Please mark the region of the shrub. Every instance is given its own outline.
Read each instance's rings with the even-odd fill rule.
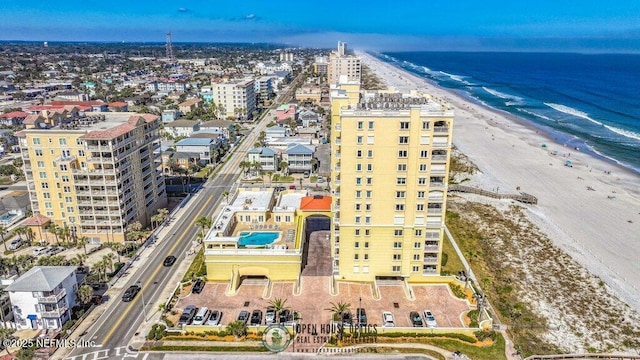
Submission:
[[[377,336],[378,338],[385,337],[393,338],[408,337],[414,338],[425,337],[431,337],[438,338],[436,337],[446,338],[450,338],[473,344],[477,342],[476,338],[464,334],[452,333],[440,333],[442,334],[434,333],[404,333],[394,332],[392,333],[378,333]]]
[[[446,265],[448,261],[448,254],[446,252],[442,252],[441,265],[442,267],[446,266]]]
[[[470,322],[469,327],[477,327],[479,326],[478,321],[479,311],[476,309],[472,310],[471,310],[465,315],[469,318]]]
[[[463,289],[463,288],[456,284],[450,283],[449,282],[449,286],[453,294],[457,297],[462,299],[466,298],[466,295]]]
[[[480,331],[474,332],[474,334],[478,340],[479,341],[483,341],[487,339],[492,339],[490,340],[495,341],[496,337],[496,333],[494,331],[490,330],[489,331],[485,330],[486,331]]]

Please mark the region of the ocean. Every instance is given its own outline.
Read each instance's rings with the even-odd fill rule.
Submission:
[[[640,173],[640,55],[614,54],[525,53],[410,52],[372,54],[382,60],[402,68],[476,102],[507,112],[525,120],[554,137],[559,142],[604,158]]]

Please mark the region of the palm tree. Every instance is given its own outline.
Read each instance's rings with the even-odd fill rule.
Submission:
[[[318,160],[316,158],[312,158],[310,161],[310,162],[312,166],[312,172],[316,172],[313,170],[317,170],[317,168]]]
[[[228,191],[225,191],[221,194],[228,206],[229,203],[228,200],[229,195],[230,195]]]
[[[267,171],[266,174],[268,175],[269,181],[268,186],[271,186],[271,182],[273,173],[273,171]]]
[[[338,317],[338,321],[342,321],[342,315],[350,312],[350,305],[351,304],[340,301],[341,302],[335,303],[331,302],[331,307],[324,310],[326,310],[332,312],[334,321],[336,317]]]
[[[154,229],[155,229],[160,222],[161,221],[159,216],[160,215],[156,214],[152,216],[151,217],[151,221]]]
[[[4,245],[5,251],[5,252],[9,252],[8,251],[7,245],[5,241],[6,241],[4,236],[7,232],[7,229],[4,227],[6,226],[0,226],[0,236]]]
[[[200,232],[199,231],[196,235],[196,239],[198,243],[202,243],[204,238],[204,234]]]
[[[88,285],[83,285],[81,286],[80,286],[77,292],[77,296],[81,303],[85,305],[89,303],[92,299],[94,291],[92,287]]]
[[[157,210],[159,218],[161,219],[160,222],[164,222],[167,218],[169,214],[169,210],[166,208],[161,208]]]
[[[251,166],[251,163],[247,161],[241,161],[239,164],[240,169],[246,174],[248,170]]]
[[[18,226],[14,231],[14,233],[18,235],[21,241],[24,240],[22,237],[23,234],[26,234],[26,227],[24,226]]]
[[[115,272],[114,271],[114,261],[115,257],[113,253],[109,253],[104,256],[103,255],[103,259],[107,265],[108,263],[111,269],[111,273]]]
[[[288,308],[288,306],[286,306],[287,299],[279,298],[277,298],[273,300],[268,303],[274,308],[276,322],[280,321],[279,320],[279,313]]]
[[[87,258],[87,255],[85,254],[76,254],[75,260],[76,258],[80,266],[84,266],[84,262]]]
[[[118,262],[119,263],[121,263],[120,256],[120,249],[121,251],[124,247],[125,246],[121,243],[112,243],[109,245],[113,251],[117,254]]]
[[[84,236],[82,236],[77,240],[78,246],[78,247],[82,246],[84,248],[84,252],[86,256],[87,254],[86,246],[89,240],[88,237]]]
[[[235,321],[230,323],[229,323],[226,329],[227,332],[233,334],[236,340],[237,340],[242,336],[246,335],[247,333],[247,326],[245,322],[241,321]]]
[[[59,247],[60,245],[59,239],[58,237],[59,229],[56,224],[52,223],[51,222],[47,228],[47,230],[48,232],[55,235],[56,242]]]
[[[64,226],[58,228],[58,233],[62,239],[65,243],[69,243],[69,239],[70,233],[69,228],[68,228],[65,223]]]
[[[107,265],[105,261],[104,260],[100,260],[93,265],[93,271],[94,271],[99,275],[99,279],[102,280],[106,279],[106,271]]]
[[[279,163],[279,167],[283,174],[287,175],[288,162],[286,161],[282,161]]]
[[[202,233],[204,236],[205,232],[205,228],[210,228],[212,225],[212,220],[210,217],[206,216],[202,216],[198,218],[197,218],[195,224],[196,222],[196,225],[202,228]]]
[[[4,344],[4,341],[12,337],[14,330],[10,328],[9,328],[4,327],[0,328],[0,339]],[[10,355],[11,355],[10,348],[8,345],[6,348],[7,353]]]
[[[0,314],[1,328],[5,328],[5,324],[4,309],[3,302],[5,301],[0,301]],[[0,299],[3,299],[7,292],[3,289],[5,288],[0,288]]]

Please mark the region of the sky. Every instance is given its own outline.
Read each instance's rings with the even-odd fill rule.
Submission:
[[[346,1],[210,0],[206,1],[184,0],[171,1],[119,0],[73,0],[69,1],[51,0],[0,0],[0,40],[66,41],[165,42],[165,32],[171,32],[173,42],[259,42],[280,43],[306,47],[334,47],[338,40],[347,41],[350,48],[379,51],[426,50],[488,50],[619,52],[640,52],[640,1],[632,0],[538,0],[532,1],[510,0],[390,0]]]

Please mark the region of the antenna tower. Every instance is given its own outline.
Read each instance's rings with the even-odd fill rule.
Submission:
[[[173,64],[174,60],[174,56],[171,38],[171,32],[167,32],[166,35],[166,56]]]

